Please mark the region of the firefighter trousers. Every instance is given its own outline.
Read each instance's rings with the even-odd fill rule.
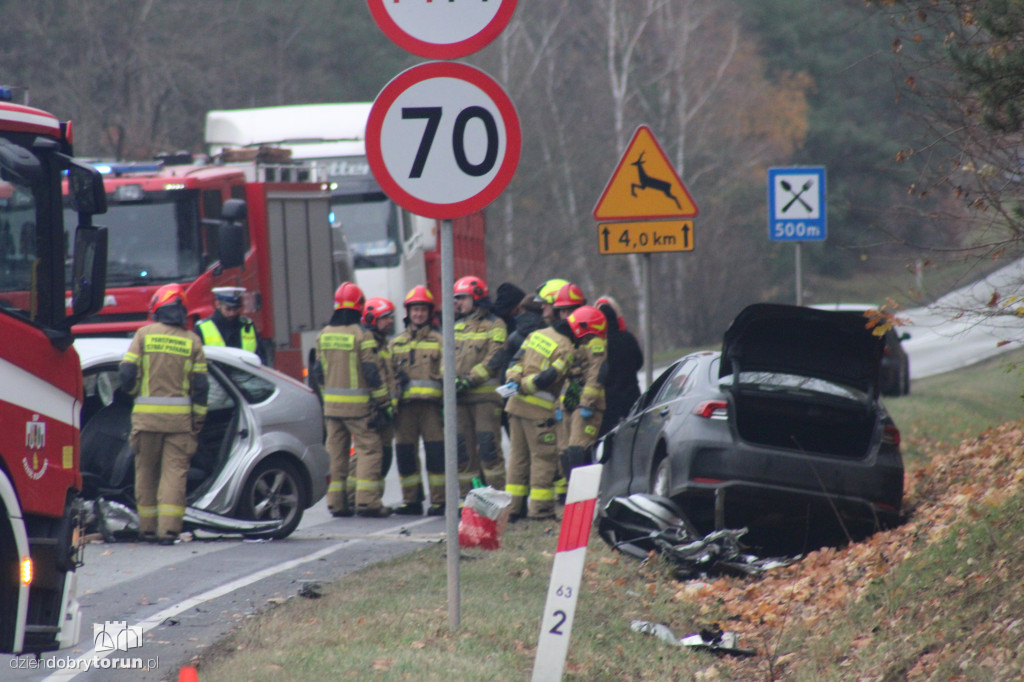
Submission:
[[[379,433],[368,426],[368,417],[352,418],[325,417],[326,433],[325,447],[330,455],[330,482],[327,495],[328,508],[333,513],[342,513],[350,511],[347,489],[351,485],[355,491],[354,501],[357,510],[373,510],[382,507],[383,481],[381,474],[383,447]],[[355,453],[355,465],[350,467],[349,454],[350,448]]]
[[[382,444],[382,460],[380,477],[382,481],[386,478],[394,457],[393,440],[394,442],[394,429],[392,425],[378,431]],[[358,470],[358,453],[350,447],[348,468],[350,472],[354,472]],[[356,505],[355,494],[355,485],[347,487],[346,493],[349,509],[355,509]]]
[[[418,455],[418,447],[421,437],[424,443],[428,484],[431,505],[443,505],[445,501],[445,479],[443,455],[443,426],[442,407],[439,402],[424,400],[413,400],[400,403],[395,422],[395,451],[404,504],[422,503],[424,499],[421,473],[422,469]],[[431,454],[439,450],[441,454],[440,462]]]
[[[512,495],[511,515],[523,516],[523,503],[528,500],[527,515],[531,517],[549,517],[555,513],[555,494],[554,483],[557,473],[558,451],[554,417],[544,420],[531,419],[509,414],[510,442],[509,464],[506,491]]]
[[[173,538],[181,532],[186,503],[187,472],[198,443],[196,436],[189,432],[168,433],[147,431],[132,431],[129,443],[135,455],[135,494],[140,523],[140,530],[145,535],[155,535],[159,538]]]
[[[459,403],[457,407],[457,440],[460,496],[464,498],[472,486],[473,477],[482,477],[487,484],[498,490],[504,490],[506,482],[506,467],[501,442],[501,428],[502,408],[501,403],[490,401]]]

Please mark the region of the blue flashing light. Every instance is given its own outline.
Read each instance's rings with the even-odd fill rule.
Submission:
[[[94,165],[94,167],[100,174],[107,175],[113,173],[111,166],[106,164],[101,165]]]
[[[0,101],[13,101],[13,92],[11,88],[7,86],[0,86]]]

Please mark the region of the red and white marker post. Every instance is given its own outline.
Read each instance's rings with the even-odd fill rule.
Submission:
[[[564,669],[591,528],[593,524],[597,496],[603,465],[595,464],[573,469],[570,479],[557,549],[553,566],[531,682],[544,682],[561,680]]]

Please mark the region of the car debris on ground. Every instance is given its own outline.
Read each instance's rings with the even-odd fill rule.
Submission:
[[[630,629],[637,633],[650,635],[674,646],[689,647],[694,649],[717,653],[746,657],[756,655],[756,651],[752,649],[738,648],[738,635],[734,632],[721,630],[717,623],[707,628],[703,628],[697,633],[681,638],[677,638],[669,627],[662,623],[656,623],[640,620],[632,620]]]
[[[612,549],[637,559],[646,560],[654,551],[675,565],[675,578],[683,580],[715,575],[756,576],[770,569],[790,565],[799,560],[800,556],[762,558],[744,551],[740,538],[748,532],[746,528],[716,530],[702,536],[670,499],[654,495],[638,493],[625,498],[618,497],[611,499],[600,514],[598,533]]]

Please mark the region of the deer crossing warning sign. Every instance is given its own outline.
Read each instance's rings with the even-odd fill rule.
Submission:
[[[651,220],[696,217],[698,209],[688,191],[648,127],[641,125],[636,131],[593,211],[593,217],[599,221],[634,220]]]

